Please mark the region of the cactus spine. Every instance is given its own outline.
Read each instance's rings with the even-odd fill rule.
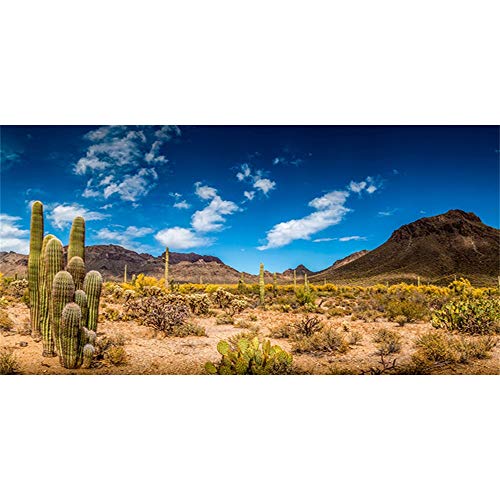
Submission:
[[[85,264],[82,258],[78,256],[73,256],[69,261],[67,266],[67,270],[71,275],[74,281],[75,289],[82,289],[83,286],[83,282],[86,272]]]
[[[28,262],[28,281],[30,308],[31,330],[33,338],[40,338],[40,293],[39,289],[40,279],[39,275],[40,271],[41,250],[42,250],[44,228],[43,211],[43,206],[41,202],[35,201],[32,206],[30,229],[30,248]]]
[[[127,264],[126,263],[124,269],[124,273],[123,282],[126,283],[127,283]]]
[[[82,330],[81,327],[81,311],[79,306],[75,303],[67,303],[62,311],[61,317],[59,338],[60,340],[59,358],[62,366],[70,369],[77,368],[79,363],[80,339]]]
[[[265,298],[265,291],[264,270],[264,264],[260,262],[259,279],[259,289],[260,305],[264,306]]]
[[[165,267],[164,271],[165,287],[168,291],[169,289],[169,249],[170,248],[166,247],[165,256]]]
[[[85,262],[85,222],[83,218],[79,216],[74,218],[70,234],[70,240],[68,248],[68,262],[75,256],[79,257]]]
[[[46,239],[46,246],[44,250],[43,261],[43,295],[41,303],[41,329],[43,345],[43,356],[51,357],[56,355],[54,348],[55,339],[53,335],[51,324],[51,313],[50,308],[52,289],[52,285],[55,275],[63,268],[63,249],[62,244],[57,238],[48,236]]]
[[[88,311],[87,328],[95,332],[97,331],[97,327],[99,307],[99,303],[102,286],[102,275],[97,271],[90,271],[86,276],[84,280],[84,285],[83,289],[87,297]]]

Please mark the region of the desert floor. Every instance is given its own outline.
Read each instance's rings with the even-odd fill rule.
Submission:
[[[126,363],[116,366],[106,361],[98,361],[92,369],[67,370],[61,367],[57,358],[42,357],[42,344],[34,340],[27,333],[29,318],[28,308],[22,304],[9,306],[8,311],[16,326],[12,331],[0,334],[0,349],[7,348],[13,352],[21,374],[204,374],[204,364],[208,361],[216,362],[221,358],[216,348],[219,340],[228,338],[245,330],[232,325],[217,325],[214,317],[196,318],[194,322],[206,328],[207,337],[177,337],[159,338],[151,328],[138,325],[132,321],[103,321],[99,323],[98,334],[121,338],[127,357]],[[381,328],[397,329],[403,336],[402,351],[396,355],[398,365],[410,359],[413,349],[413,341],[418,335],[433,330],[429,323],[410,324],[400,327],[395,324],[384,321],[369,322],[357,321],[348,321],[350,331],[358,331],[363,335],[359,345],[351,346],[345,354],[338,353],[315,355],[293,353],[293,345],[287,339],[272,339],[272,344],[277,344],[293,354],[295,372],[301,374],[359,374],[379,365],[373,336]],[[500,342],[492,352],[490,358],[444,368],[434,373],[442,374],[500,374]],[[292,320],[294,315],[272,311],[253,311],[236,315],[236,321],[249,319],[250,314],[258,316],[253,323],[259,326],[259,336],[267,337],[270,333],[268,326]],[[336,318],[328,322],[340,326],[347,318]]]

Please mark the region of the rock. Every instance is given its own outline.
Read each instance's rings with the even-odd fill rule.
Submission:
[[[20,343],[19,341],[19,346],[22,347],[26,347],[28,346],[28,342],[22,341]]]

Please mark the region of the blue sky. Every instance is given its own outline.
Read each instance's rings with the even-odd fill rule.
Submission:
[[[46,230],[67,242],[72,218],[81,214],[87,219],[87,244],[117,244],[158,256],[167,244],[173,250],[215,255],[236,269],[256,273],[261,260],[271,272],[303,264],[315,271],[325,268],[335,260],[362,249],[373,249],[382,243],[402,224],[457,208],[476,213],[486,224],[499,227],[499,127],[472,127],[273,126],[63,126],[31,127],[1,126],[1,250],[27,251],[30,201],[40,199],[46,207]]]

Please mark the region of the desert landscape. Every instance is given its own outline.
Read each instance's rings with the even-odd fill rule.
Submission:
[[[400,374],[500,374],[500,298],[497,271],[499,267],[499,231],[482,223],[476,215],[455,209],[436,217],[424,218],[395,230],[387,242],[372,251],[360,251],[336,262],[327,269],[314,273],[302,266],[271,275],[262,263],[259,274],[239,273],[216,257],[165,252],[158,257],[137,253],[115,245],[85,247],[85,220],[77,216],[73,222],[67,248],[53,235],[44,235],[43,204],[36,201],[32,206],[29,256],[2,251],[0,262],[0,373],[5,374],[351,374],[370,375]]]

